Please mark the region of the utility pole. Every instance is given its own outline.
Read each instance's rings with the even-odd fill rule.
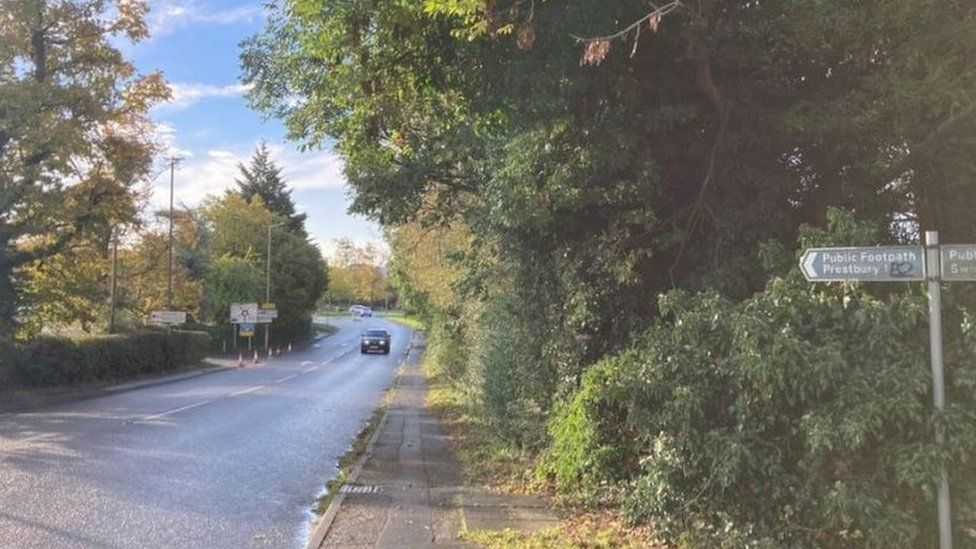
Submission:
[[[174,210],[174,191],[175,167],[183,158],[175,156],[170,156],[168,159],[170,170],[170,189],[169,212],[168,245],[167,291],[167,309],[171,311],[173,307],[172,288],[173,256],[173,232]]]
[[[271,237],[272,229],[282,225],[282,223],[273,223],[268,225],[267,232],[266,274],[266,303],[271,301],[271,287],[270,283],[271,279]],[[269,349],[269,338],[270,322],[265,322],[265,349]]]
[[[110,276],[109,297],[109,310],[108,333],[111,334],[115,332],[116,289],[117,285],[118,235],[117,227],[112,229],[112,250]]]

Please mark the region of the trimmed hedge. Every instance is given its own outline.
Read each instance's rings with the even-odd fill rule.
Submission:
[[[4,386],[45,387],[124,379],[148,374],[180,370],[196,364],[204,358],[210,348],[210,337],[204,332],[172,331],[145,331],[125,335],[103,336],[75,339],[59,337],[43,337],[26,344],[4,349],[0,358],[0,381]]]

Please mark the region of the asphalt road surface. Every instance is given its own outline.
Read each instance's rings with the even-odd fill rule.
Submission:
[[[309,533],[310,511],[327,478],[335,472],[335,461],[347,448],[390,384],[411,336],[409,329],[376,318],[361,322],[339,321],[340,331],[309,348],[273,359],[269,364],[218,373],[26,413],[0,415],[0,547],[192,548],[249,547],[301,547]],[[387,327],[394,335],[391,355],[360,355],[358,334],[366,326]]]

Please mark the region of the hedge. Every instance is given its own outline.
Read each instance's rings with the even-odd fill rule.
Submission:
[[[205,332],[174,331],[144,331],[131,334],[80,338],[43,337],[28,343],[0,350],[0,383],[6,387],[46,387],[125,379],[142,375],[185,369],[201,361],[210,349],[210,338]]]

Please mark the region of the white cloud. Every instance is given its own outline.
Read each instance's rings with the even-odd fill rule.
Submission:
[[[151,3],[151,8],[147,20],[150,33],[150,39],[168,35],[181,28],[197,24],[216,25],[226,26],[253,22],[263,20],[265,13],[264,9],[260,3],[248,4],[224,10],[217,10],[209,9],[206,2],[198,1],[189,1],[159,0]]]
[[[239,97],[250,89],[251,85],[238,83],[223,85],[216,85],[188,82],[175,82],[169,84],[172,94],[170,100],[158,106],[155,110],[179,110],[187,108],[203,100],[214,98],[232,98]]]
[[[164,122],[155,123],[156,140],[163,146],[163,156],[172,156],[187,157],[192,156],[192,152],[186,149],[180,148],[176,142],[176,129],[171,125]]]
[[[167,155],[179,155],[184,158],[175,175],[175,193],[177,202],[192,206],[197,204],[207,195],[220,193],[235,186],[234,180],[239,176],[238,163],[247,164],[253,154],[255,146],[226,149],[211,149],[196,155],[191,151],[179,147],[174,128],[164,123],[157,125],[160,138],[169,151]],[[282,170],[282,174],[290,188],[297,190],[332,188],[344,188],[346,184],[341,157],[331,151],[323,151],[303,153],[282,144],[269,144],[271,158]],[[156,181],[153,203],[159,205],[168,204],[168,177]]]

